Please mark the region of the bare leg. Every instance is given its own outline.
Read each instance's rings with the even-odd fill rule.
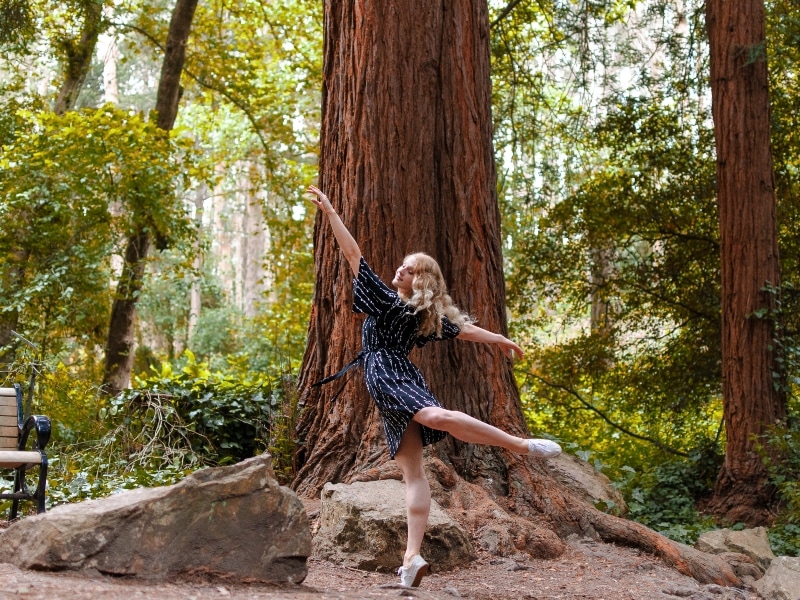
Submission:
[[[424,473],[422,454],[422,439],[419,425],[412,421],[404,433],[398,450],[394,458],[403,473],[406,489],[407,515],[408,531],[407,546],[404,558],[404,566],[409,568],[410,562],[415,555],[420,554],[420,549],[427,523],[431,505],[431,494],[429,485]]]
[[[525,454],[529,452],[528,440],[511,435],[495,427],[459,411],[454,411],[436,407],[426,407],[417,412],[414,417],[414,421],[431,428],[447,432],[462,441],[469,443],[498,446],[520,454]]]

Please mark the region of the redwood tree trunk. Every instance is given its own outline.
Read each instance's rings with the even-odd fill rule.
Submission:
[[[731,520],[759,524],[765,520],[770,493],[763,464],[754,450],[768,427],[783,419],[786,413],[785,394],[772,373],[778,372],[773,351],[776,328],[771,319],[757,316],[767,314],[775,305],[775,295],[764,291],[765,286],[780,286],[780,272],[777,242],[775,197],[769,127],[770,123],[763,0],[746,0],[734,3],[721,0],[708,0],[707,5],[707,27],[710,46],[712,103],[716,143],[718,192],[721,247],[722,339],[724,415],[727,436],[725,461],[718,479],[712,509]]]
[[[485,0],[362,2],[327,0],[325,4],[324,72],[320,170],[320,187],[328,194],[376,273],[388,282],[405,255],[414,251],[427,251],[440,262],[454,301],[489,330],[506,332],[505,297],[492,145],[487,6]],[[325,222],[318,219],[315,231],[315,296],[300,383],[305,410],[298,428],[304,444],[299,457],[301,466],[295,483],[299,493],[314,494],[328,481],[346,481],[389,460],[379,416],[366,390],[361,371],[347,375],[347,388],[335,402],[330,401],[343,380],[313,389],[310,384],[338,370],[359,352],[362,317],[352,314],[352,274]],[[428,383],[444,406],[466,412],[520,435],[526,430],[510,365],[496,347],[457,341],[433,344],[411,355],[425,373]],[[436,448],[444,458],[453,462],[464,477],[492,479],[500,490],[506,489],[507,469],[502,456],[488,448],[464,447],[451,441]]]
[[[146,215],[135,215],[139,227],[128,238],[123,269],[113,303],[106,348],[105,367],[102,389],[106,394],[114,396],[128,386],[133,365],[136,315],[136,304],[147,257],[154,236],[158,240],[159,232],[152,230]],[[160,128],[168,132],[173,127],[177,114],[180,95],[180,78],[185,60],[186,46],[198,0],[177,0],[171,19],[156,100],[157,123]]]

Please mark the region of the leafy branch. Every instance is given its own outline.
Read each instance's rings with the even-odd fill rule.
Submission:
[[[594,413],[613,428],[631,437],[651,444],[668,453],[687,458],[689,454],[670,447],[655,439],[638,434],[611,419],[606,413],[587,400],[577,391],[565,385],[554,382],[534,373],[526,374],[539,381],[548,387],[562,391],[566,393],[579,401],[585,408]]]

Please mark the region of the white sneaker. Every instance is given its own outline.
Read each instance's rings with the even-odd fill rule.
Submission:
[[[400,578],[401,585],[405,587],[417,587],[419,584],[423,576],[427,574],[429,564],[419,555],[415,555],[409,567],[400,567],[398,571]]]
[[[561,454],[562,449],[558,443],[545,439],[530,439],[528,442],[528,456],[548,458],[553,458]]]

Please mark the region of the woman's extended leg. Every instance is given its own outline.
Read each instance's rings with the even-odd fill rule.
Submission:
[[[419,425],[412,421],[406,430],[394,458],[403,473],[406,489],[408,532],[407,546],[404,558],[404,567],[408,568],[414,556],[420,554],[420,549],[427,523],[431,505],[431,491],[423,467],[422,438]]]
[[[462,412],[449,410],[437,407],[426,407],[417,412],[414,417],[415,421],[430,428],[447,432],[463,442],[503,447],[513,452],[549,457],[556,456],[561,452],[561,448],[554,442],[547,440],[531,440],[510,435],[502,430]]]

